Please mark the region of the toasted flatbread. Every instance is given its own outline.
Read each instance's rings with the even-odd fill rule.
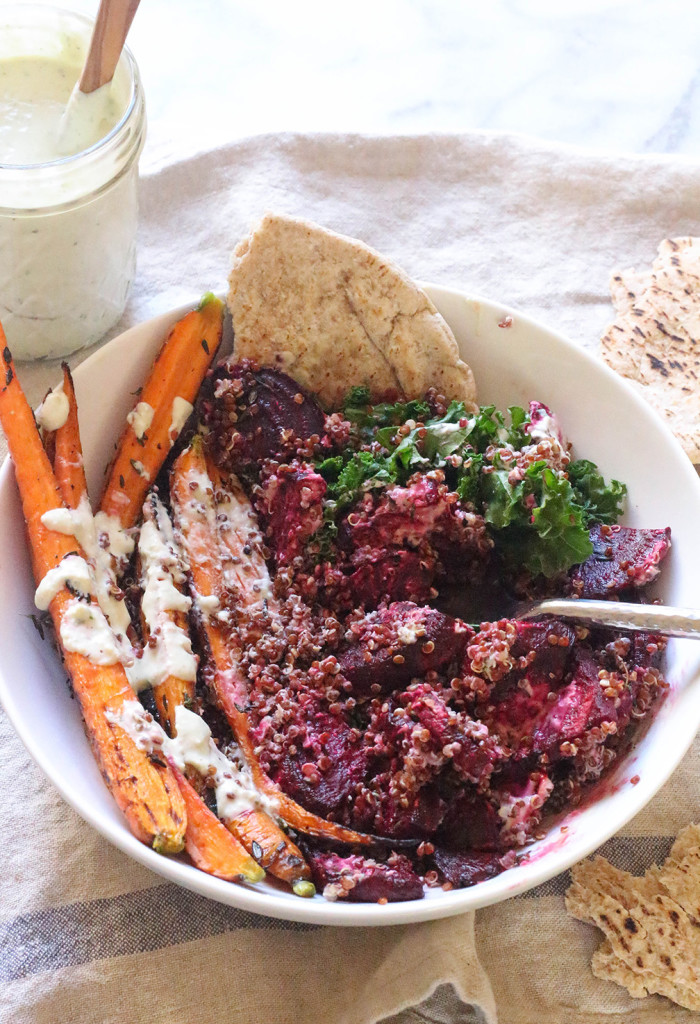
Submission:
[[[601,339],[601,350],[604,360],[631,383],[668,424],[693,462],[700,463],[700,238],[687,237],[663,240],[651,269],[647,271],[626,270],[614,273],[611,282],[611,295],[618,314]]]
[[[642,975],[634,972],[625,962],[615,955],[610,943],[606,938],[593,955],[591,961],[591,970],[596,977],[613,982],[625,988],[633,998],[641,998],[655,994],[664,996],[679,1005],[695,1011],[700,1011],[700,995],[692,989],[676,982],[667,976],[661,977],[648,973]]]
[[[477,395],[471,369],[460,359],[455,337],[426,294],[398,267],[365,244],[305,221],[269,214],[234,251],[228,300],[234,331],[234,356],[278,367],[314,393],[328,409],[338,408],[351,386],[367,384],[373,397],[417,398],[433,387],[448,398],[460,399],[472,406]]]
[[[567,910],[574,918],[598,925],[606,938],[592,958],[591,967],[596,976],[622,984],[634,998],[657,993],[693,1010],[700,1009],[700,920],[696,915],[700,902],[700,857],[698,853],[700,830],[697,826],[690,826],[679,835],[666,862],[661,867],[653,866],[641,878],[619,870],[600,856],[578,865],[572,870],[572,884],[565,895]]]

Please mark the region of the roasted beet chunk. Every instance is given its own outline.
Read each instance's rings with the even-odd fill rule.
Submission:
[[[278,566],[289,565],[294,559],[303,554],[305,547],[322,524],[322,500],[326,490],[326,482],[312,467],[296,459],[288,464],[278,465],[273,462],[272,467],[264,472],[259,492],[256,498],[256,506],[264,522],[266,538],[274,552]]]
[[[498,814],[498,808],[484,795],[470,789],[466,789],[458,792],[447,809],[435,839],[435,843],[449,851],[480,850],[494,851],[500,849],[500,834],[503,823]]]
[[[348,802],[365,778],[368,768],[371,751],[362,742],[357,729],[352,728],[342,716],[328,712],[321,697],[307,693],[299,702],[295,715],[294,728],[281,744],[282,749],[264,762],[267,771],[286,793],[322,817],[341,817]],[[265,734],[264,728],[255,736],[262,738]]]
[[[437,870],[444,880],[456,888],[464,888],[493,877],[501,873],[507,865],[501,862],[505,859],[502,854],[485,852],[452,852],[440,848],[436,848],[432,859]]]
[[[394,486],[378,497],[372,493],[366,494],[363,502],[348,515],[341,525],[340,542],[348,550],[358,550],[364,548],[378,549],[402,547],[425,552],[439,552],[445,562],[444,571],[453,570],[456,574],[474,576],[481,573],[491,554],[492,544],[482,517],[457,508],[456,499],[442,480],[442,473],[413,477],[406,486]]]
[[[529,679],[545,679],[554,685],[563,679],[575,640],[575,630],[570,626],[560,621],[532,622],[524,622],[516,621],[517,636],[511,647],[511,655],[518,660],[518,664],[526,663],[526,673]]]
[[[473,631],[460,621],[428,607],[421,607],[409,602],[395,602],[388,607],[369,615],[363,620],[351,626],[352,638],[349,645],[338,657],[341,673],[353,684],[353,692],[356,696],[377,695],[404,688],[413,677],[422,677],[430,670],[441,671],[451,664],[460,662]]]
[[[424,896],[422,881],[415,872],[409,860],[401,854],[392,853],[385,863],[358,855],[343,857],[335,853],[322,851],[311,851],[308,856],[314,882],[325,898],[332,901],[342,899],[352,902],[394,902],[420,899]]]
[[[575,751],[575,741],[580,740],[588,730],[600,727],[604,723],[611,723],[616,732],[618,720],[625,719],[629,712],[631,701],[629,687],[622,675],[616,679],[611,674],[605,672],[590,651],[583,648],[576,651],[574,673],[571,682],[561,690],[534,732],[533,737],[533,749],[547,753],[552,760],[560,756],[572,756]]]
[[[349,574],[343,578],[334,595],[334,602],[345,608],[362,607],[369,609],[375,608],[383,601],[411,601],[422,604],[433,596],[433,585],[436,569],[435,558],[423,557],[417,552],[406,550],[377,550],[365,549],[353,557]]]
[[[544,771],[529,771],[526,763],[509,764],[498,777],[494,777],[492,787],[492,796],[499,802],[498,816],[502,823],[499,840],[503,848],[524,845],[541,821],[543,807],[553,790],[553,783]]]
[[[219,369],[215,392],[217,401],[206,411],[205,422],[214,429],[214,455],[218,463],[228,469],[236,470],[263,459],[280,457],[294,451],[294,440],[303,441],[324,432],[324,414],[313,398],[298,384],[285,374],[275,369],[258,367],[254,362],[247,360],[234,365],[226,364]]]
[[[619,593],[633,587],[643,587],[658,577],[660,563],[666,557],[671,545],[671,528],[654,530],[636,529],[620,526],[597,525],[590,530],[590,538],[594,548],[593,554],[583,563],[571,571],[571,584],[574,594],[586,598],[600,598]]]
[[[392,772],[387,771],[373,776],[370,783],[364,787],[354,804],[351,822],[354,828],[388,839],[427,839],[434,834],[439,825],[445,810],[445,802],[441,797],[437,785],[432,783],[425,784],[411,792],[400,789],[402,779]]]

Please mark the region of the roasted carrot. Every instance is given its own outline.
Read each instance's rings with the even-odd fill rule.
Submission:
[[[222,334],[224,304],[209,292],[198,307],[175,324],[161,348],[133,412],[138,413],[140,406],[145,419],[131,415],[119,442],[100,505],[102,511],[117,518],[124,528],[133,526],[142,507],[145,496],[184,424],[181,413],[191,407],[220,344]]]
[[[202,626],[208,646],[208,677],[218,704],[228,720],[235,738],[245,757],[256,785],[274,804],[279,817],[294,827],[309,834],[348,843],[367,844],[372,841],[370,837],[321,818],[304,808],[281,790],[263,770],[255,751],[247,715],[241,710],[247,703],[246,682],[233,655],[233,648],[220,624],[214,617],[202,615]],[[200,439],[196,439],[176,460],[171,477],[171,500],[190,569],[193,599],[222,596],[221,555],[213,496],[214,486],[209,475]]]
[[[134,696],[121,664],[97,665],[82,653],[70,650],[62,643],[64,663],[81,707],[88,737],[106,783],[124,814],[134,835],[143,842],[164,853],[177,852],[183,848],[186,819],[185,805],[169,768],[154,764],[115,720]],[[40,520],[43,514],[62,505],[59,488],[39,435],[32,412],[16,377],[11,355],[0,324],[0,342],[4,383],[0,388],[0,423],[6,436],[26,521],[35,578],[39,582],[68,555],[76,551],[76,539],[48,529]],[[51,599],[49,606],[57,637],[61,640],[61,625],[76,601],[64,585]],[[91,596],[87,606],[102,614]]]
[[[311,896],[314,892],[310,879],[310,870],[300,850],[272,818],[263,809],[251,808],[225,821],[226,826],[270,873],[291,885],[298,895]],[[189,485],[195,481],[187,475],[188,449],[176,463],[173,473],[173,485],[171,489],[171,499],[190,568],[193,598],[196,602],[216,596],[213,588],[206,589],[207,581],[220,574],[218,539],[210,524],[205,524],[206,516],[204,512],[193,522],[187,514],[185,507],[194,494]],[[217,664],[212,656],[206,673],[210,678],[220,672],[225,673],[228,657],[225,648],[219,651]],[[215,637],[215,644],[222,636],[221,631],[214,627],[212,619],[208,619],[209,624],[205,631],[211,654],[211,638]],[[202,559],[206,560],[207,568],[203,574],[199,565],[192,565]],[[215,682],[211,682],[213,691],[218,694]],[[196,472],[197,461],[189,467]]]
[[[241,879],[254,883],[263,880],[266,871],[248,853],[243,846],[206,805],[170,757],[169,764],[183,796],[187,810],[187,829],[185,837],[185,849],[195,866],[209,874],[230,881]]]
[[[62,426],[58,427],[54,433],[54,447],[53,464],[57,482],[64,502],[69,508],[76,509],[82,497],[87,496],[87,488],[79,430],[77,405],[71,372],[67,364],[63,362],[63,391],[68,399],[69,407],[68,417]]]

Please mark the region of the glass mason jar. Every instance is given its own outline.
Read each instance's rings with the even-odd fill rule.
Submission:
[[[138,160],[145,138],[146,117],[143,92],[138,70],[131,53],[123,50],[111,88],[121,113],[114,125],[100,140],[79,152],[38,163],[5,163],[0,149],[0,318],[15,360],[59,358],[96,342],[117,322],[123,312],[135,272],[138,201]],[[60,60],[67,51],[82,64],[91,37],[92,23],[78,14],[42,6],[16,5],[0,8],[0,59],[35,56]]]

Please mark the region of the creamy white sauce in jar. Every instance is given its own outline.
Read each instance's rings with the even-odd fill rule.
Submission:
[[[15,359],[57,358],[98,341],[121,316],[135,270],[135,243],[137,220],[137,163],[145,133],[145,109],[138,71],[128,51],[123,54],[112,83],[71,105],[67,120],[63,116],[81,69],[92,29],[88,19],[56,9],[25,5],[0,8],[0,317]]]

